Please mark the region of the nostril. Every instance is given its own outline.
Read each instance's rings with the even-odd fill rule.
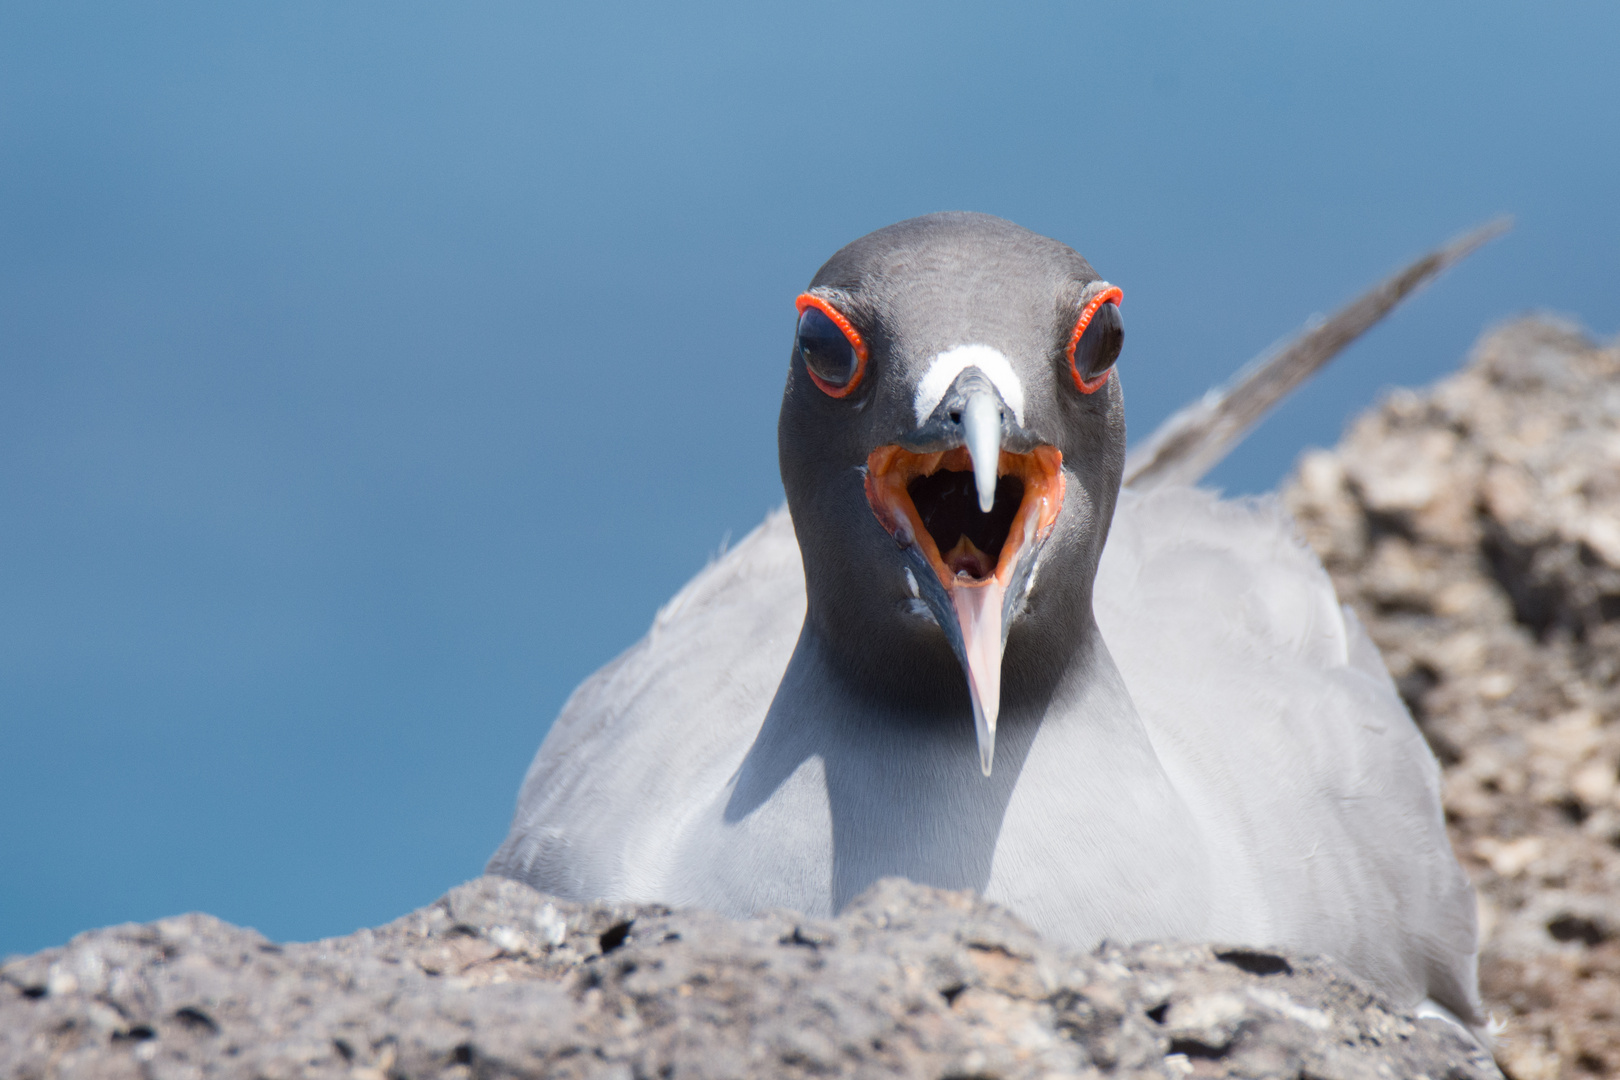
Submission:
[[[960,423],[962,415],[960,411],[953,410],[949,413],[949,417],[952,423]]]

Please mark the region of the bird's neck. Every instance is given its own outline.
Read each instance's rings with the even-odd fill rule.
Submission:
[[[852,666],[846,661],[849,651],[831,642],[813,618],[807,618],[771,712],[792,711],[800,728],[841,727],[854,716],[873,738],[896,740],[885,752],[890,755],[962,756],[962,761],[978,772],[972,707],[965,675],[943,640],[924,655],[888,655],[881,665]],[[1092,616],[1088,596],[1066,608],[1075,617],[1061,622],[1047,619],[1016,625],[1008,639],[1003,665],[997,760],[1048,722],[1085,723],[1128,745],[1142,729],[1126,688]]]
[[[971,727],[971,709],[965,671],[939,627],[915,618],[903,628],[885,627],[883,632],[852,628],[847,620],[817,604],[812,591],[793,664],[816,666],[823,685],[834,685],[864,709],[915,717],[932,724],[965,717]],[[1076,691],[1091,681],[1118,677],[1093,615],[1090,585],[1055,593],[1048,589],[1030,600],[1027,611],[1017,614],[1005,644],[1001,669],[1001,713],[1040,715],[1056,694]]]
[[[726,820],[741,823],[767,803],[802,800],[784,820],[829,822],[834,856],[828,886],[834,911],[880,877],[898,875],[948,888],[986,889],[1010,806],[1024,805],[1023,817],[1042,799],[1057,799],[1057,810],[1080,808],[1104,822],[1110,805],[1132,796],[1129,789],[1161,775],[1154,753],[1113,663],[1097,634],[1059,679],[1025,686],[1003,711],[992,775],[982,776],[966,687],[959,686],[959,704],[945,712],[919,708],[916,703],[877,697],[844,679],[813,626],[806,625],[755,744],[733,780]]]

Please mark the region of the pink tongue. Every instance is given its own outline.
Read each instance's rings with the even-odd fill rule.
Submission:
[[[993,760],[996,724],[999,712],[1002,651],[1001,623],[1004,586],[992,577],[982,585],[968,586],[960,582],[950,591],[963,637],[969,685],[974,711],[975,727],[983,774],[989,777]]]

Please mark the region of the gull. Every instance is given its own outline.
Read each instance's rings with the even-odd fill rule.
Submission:
[[[578,687],[549,731],[523,782],[510,832],[488,869],[558,895],[700,906],[738,917],[772,906],[829,916],[884,876],[980,893],[1060,942],[1203,939],[1332,955],[1404,1007],[1428,1006],[1480,1030],[1474,894],[1446,839],[1438,767],[1367,635],[1273,499],[1227,500],[1192,485],[1268,406],[1420,283],[1482,242],[1496,225],[1457,242],[1176,416],[1127,461],[1122,389],[1123,294],[1070,247],[989,215],[945,212],[871,232],[835,253],[801,296],[777,432],[786,505],[694,578],[659,613],[645,638]]]

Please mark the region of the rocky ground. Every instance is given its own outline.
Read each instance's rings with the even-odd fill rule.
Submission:
[[[1302,530],[1371,632],[1446,771],[1445,806],[1455,848],[1480,890],[1483,994],[1504,1027],[1497,1058],[1515,1080],[1620,1076],[1620,558],[1620,347],[1598,348],[1571,327],[1525,319],[1486,335],[1463,370],[1424,392],[1399,391],[1358,420],[1335,451],[1307,454],[1285,496]]]
[[[1450,1024],[1400,1015],[1331,962],[1238,949],[1143,945],[1080,954],[1046,943],[1005,912],[971,897],[891,880],[877,885],[837,919],[817,922],[783,912],[736,923],[702,912],[556,902],[508,879],[481,878],[389,926],[314,944],[280,945],[202,914],[100,930],[0,969],[0,1073],[8,1077],[470,1078],[475,1077],[895,1077],[938,1078],[1263,1076],[1361,1078],[1491,1076],[1491,1067]]]
[[[1098,1076],[1474,1077],[1492,1072],[1446,1024],[1399,1015],[1329,961],[1215,946],[1136,946],[1078,953],[1043,942],[1006,913],[967,896],[884,882],[836,920],[810,921],[782,912],[743,922],[663,908],[561,904],[513,882],[483,878],[388,926],[325,942],[284,946],[202,915],[88,932],[61,948],[0,964],[0,1077],[391,1077]],[[1425,392],[1399,391],[1358,422],[1336,451],[1308,454],[1284,496],[1346,598],[1365,620],[1446,770],[1446,806],[1456,848],[1481,889],[1484,995],[1504,1027],[1497,1059],[1514,1080],[1620,1075],[1620,348],[1599,349],[1566,327],[1524,320],[1485,337],[1466,369]]]

